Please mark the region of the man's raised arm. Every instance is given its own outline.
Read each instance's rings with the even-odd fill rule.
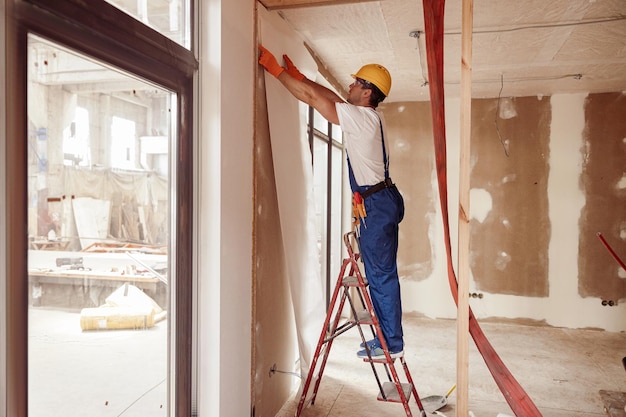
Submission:
[[[344,100],[331,90],[307,78],[300,72],[287,55],[282,55],[287,65],[286,68],[279,65],[274,55],[265,48],[259,45],[260,54],[258,63],[268,72],[278,79],[295,98],[313,107],[326,119],[330,122],[335,124],[339,124],[335,104]]]

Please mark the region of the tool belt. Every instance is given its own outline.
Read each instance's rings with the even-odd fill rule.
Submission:
[[[392,180],[388,176],[385,180],[378,183],[368,188],[368,189],[361,193],[362,198],[364,199],[373,194],[381,190],[388,188],[395,187],[395,185]]]

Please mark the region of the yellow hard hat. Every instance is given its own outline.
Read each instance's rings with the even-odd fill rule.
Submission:
[[[386,96],[388,96],[391,86],[391,77],[389,72],[384,66],[377,64],[368,64],[361,67],[357,73],[350,75],[354,78],[359,78],[372,83]]]

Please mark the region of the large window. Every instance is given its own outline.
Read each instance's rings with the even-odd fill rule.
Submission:
[[[162,173],[146,158],[138,158],[146,152],[138,146],[138,136],[157,131],[172,146],[172,106],[176,101],[173,93],[89,61],[83,55],[66,50],[51,42],[29,34],[28,41],[29,76],[28,81],[28,120],[30,128],[28,153],[29,293],[28,361],[29,367],[28,416],[33,417],[59,417],[77,415],[104,416],[129,412],[138,415],[167,415],[169,310],[170,194],[169,172]],[[164,147],[165,157],[169,155],[169,147]],[[91,66],[89,73],[82,69]]]
[[[192,309],[192,151],[191,127],[193,79],[197,63],[191,50],[171,40],[172,33],[187,33],[190,16],[186,2],[135,2],[148,17],[159,16],[163,5],[169,3],[170,33],[162,34],[151,24],[140,25],[134,18],[105,1],[67,0],[63,1],[33,0],[10,2],[11,21],[7,57],[11,69],[7,74],[7,102],[14,103],[7,116],[6,174],[12,183],[5,193],[11,202],[5,214],[6,234],[7,326],[5,340],[7,347],[6,377],[8,414],[33,417],[78,416],[192,416],[193,392]]]

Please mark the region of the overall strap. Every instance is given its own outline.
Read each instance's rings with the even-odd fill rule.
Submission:
[[[379,121],[381,133],[382,150],[383,154],[384,169],[384,173],[385,179],[389,178],[389,161],[386,152],[385,142],[384,138],[384,134],[381,117],[379,115]]]
[[[384,167],[384,180],[368,188],[364,191],[360,193],[364,199],[377,192],[387,188],[391,188],[395,186],[389,175],[389,159],[387,155],[385,144],[383,127],[382,124],[382,120],[379,115],[379,121],[381,132],[381,137],[383,157]]]

